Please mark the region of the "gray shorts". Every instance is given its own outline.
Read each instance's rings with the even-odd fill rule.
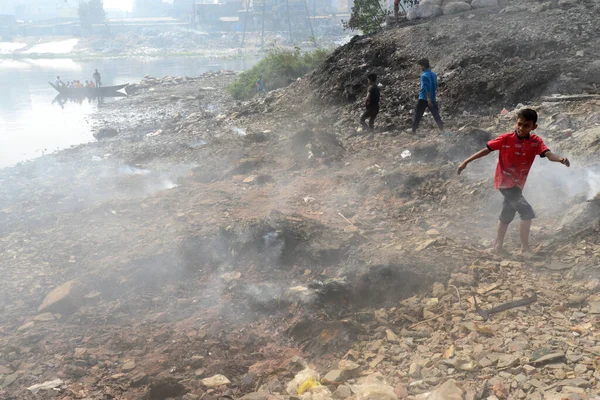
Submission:
[[[514,218],[516,213],[518,212],[521,220],[530,220],[535,218],[535,214],[531,206],[523,196],[521,188],[515,187],[507,189],[500,189],[501,194],[504,196],[504,200],[502,210],[499,219],[503,224],[509,224]]]

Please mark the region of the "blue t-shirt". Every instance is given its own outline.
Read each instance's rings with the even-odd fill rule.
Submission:
[[[419,100],[427,100],[427,92],[430,92],[430,98],[432,102],[436,102],[437,78],[436,74],[429,69],[426,69],[421,76],[421,87],[419,95]]]

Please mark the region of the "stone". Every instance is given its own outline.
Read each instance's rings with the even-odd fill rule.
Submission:
[[[40,314],[35,317],[34,316],[34,321],[43,322],[47,322],[55,320],[54,315],[51,313],[47,312],[47,313]]]
[[[479,364],[482,368],[486,368],[492,366],[493,364],[493,362],[486,357],[484,357],[478,362]]]
[[[148,377],[145,373],[141,372],[136,374],[131,378],[131,386],[134,387],[139,387],[147,384],[148,382]]]
[[[418,17],[422,19],[429,19],[441,16],[443,13],[441,6],[437,5],[429,4],[420,4],[417,9]],[[425,248],[429,247],[432,244],[437,240],[433,239],[432,238],[433,242],[426,246]],[[416,251],[421,251],[417,249]]]
[[[336,397],[340,399],[345,399],[353,395],[350,387],[346,385],[339,385],[338,387],[333,394]]]
[[[530,365],[524,365],[523,368],[523,372],[524,370],[525,374],[530,376],[536,373],[537,369],[534,367]]]
[[[405,385],[401,384],[399,384],[395,386],[394,391],[397,397],[401,400],[407,398],[409,394],[407,389]]]
[[[515,381],[521,384],[527,381],[527,377],[526,375],[521,373],[521,374],[516,375],[514,379],[515,379]]]
[[[77,280],[71,280],[56,288],[48,294],[38,309],[39,313],[49,312],[63,314],[70,314],[76,312],[83,302],[84,288]]]
[[[469,286],[473,284],[474,282],[474,277],[471,275],[463,273],[454,273],[456,274],[451,274],[451,279],[454,283],[455,284]]]
[[[452,2],[454,3],[447,4],[443,9],[443,14],[446,15],[451,15],[460,13],[465,12],[471,10],[471,5],[465,2]]]
[[[487,8],[498,7],[498,0],[473,0],[471,3],[471,7],[474,8]]]
[[[270,397],[270,393],[268,392],[262,391],[258,391],[260,392],[250,393],[240,398],[239,400],[266,400]]]
[[[564,358],[565,357],[564,353],[560,352],[555,352],[557,353],[552,353],[544,355],[536,359],[532,362],[535,365],[539,365]]]
[[[424,250],[434,245],[437,239],[427,239],[429,240],[422,241],[415,249],[416,253]],[[426,17],[421,17],[420,11],[418,11],[418,15],[417,13],[418,18],[424,18]],[[421,9],[420,5],[417,10]],[[441,12],[441,7],[437,7],[440,8],[440,14]],[[438,6],[433,6],[436,7]],[[423,7],[426,8],[428,7]]]
[[[121,371],[127,372],[132,370],[136,368],[136,365],[134,361],[132,360],[131,360],[124,362],[124,363],[121,368],[123,370]]]
[[[183,395],[181,399],[182,400],[199,400],[200,398],[200,396],[194,394],[188,393],[184,395]]]
[[[343,377],[343,371],[339,370],[335,369],[337,370],[332,370],[327,373],[322,379],[321,382],[324,384],[334,384],[343,382],[345,380]]]
[[[114,137],[118,135],[118,131],[116,129],[108,127],[104,127],[93,133],[94,138],[98,140],[106,138]]]
[[[420,378],[421,376],[421,370],[420,366],[416,363],[414,363],[414,362],[410,364],[409,369],[409,376],[413,378]]]
[[[512,355],[510,355],[506,354],[508,355],[503,355],[498,358],[498,360],[497,367],[500,369],[513,367],[519,364],[519,357]]]
[[[213,388],[224,385],[228,385],[231,383],[228,378],[222,375],[218,374],[211,377],[202,379],[201,382],[203,385],[209,388]]]
[[[566,378],[566,372],[562,369],[557,369],[553,371],[553,374],[557,379],[562,380]]]
[[[5,366],[1,365],[0,366],[0,375],[9,375],[13,373],[13,371],[9,368]],[[1,380],[0,382],[1,384]]]
[[[190,367],[196,369],[198,369],[202,367],[204,363],[204,357],[202,356],[201,356],[196,355],[192,356],[189,362]]]
[[[435,282],[432,287],[432,295],[434,298],[438,298],[443,296],[444,295],[446,291],[445,287],[442,283],[436,282]]]
[[[449,380],[433,391],[426,397],[426,400],[463,400],[465,392],[457,385],[455,380]]]
[[[591,314],[600,314],[600,302],[594,301],[588,303],[589,305],[589,309],[588,313]]]
[[[574,370],[573,370],[576,375],[580,375],[585,374],[588,370],[587,366],[583,364],[577,364],[574,368]]]
[[[559,6],[562,7],[566,7],[576,5],[578,2],[578,0],[559,0],[558,3]]]
[[[187,391],[185,387],[174,378],[170,377],[156,380],[150,384],[150,389],[147,397],[151,400],[163,400],[169,398],[174,398],[179,396],[183,396]]]
[[[19,379],[20,375],[19,372],[16,372],[12,374],[5,377],[4,378],[1,383],[4,388],[9,386]]]
[[[346,359],[348,360],[340,360],[338,363],[338,369],[344,371],[359,372],[361,368],[359,364],[351,360]]]
[[[388,341],[393,342],[400,342],[400,338],[391,330],[390,329],[386,329],[386,337]]]

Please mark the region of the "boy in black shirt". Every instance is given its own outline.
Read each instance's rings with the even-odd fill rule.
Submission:
[[[377,75],[372,73],[367,76],[369,86],[367,95],[365,101],[366,111],[362,114],[360,122],[365,132],[368,128],[373,133],[375,119],[379,112],[380,91],[377,84]],[[369,117],[369,124],[367,127],[366,120]]]

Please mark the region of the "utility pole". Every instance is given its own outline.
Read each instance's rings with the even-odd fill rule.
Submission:
[[[288,25],[289,33],[289,38],[291,43],[293,43],[292,29],[291,24],[291,16],[289,6],[289,0],[285,0],[286,9]]]
[[[244,48],[246,32],[247,30],[247,24],[249,16],[250,10],[249,3],[250,5],[250,0],[246,0],[245,4],[247,5],[245,6],[244,23],[243,33],[241,45],[242,50]]]
[[[306,18],[308,21],[312,37],[315,47],[317,47],[317,39],[314,33],[314,32],[311,19],[310,17],[309,10],[307,2],[307,0],[304,0],[304,2],[306,13]]]
[[[265,15],[265,6],[266,8],[265,1],[267,0],[262,0],[262,15],[261,38],[261,52],[265,53],[264,52],[264,33]]]
[[[196,4],[195,0],[192,0],[192,17],[191,19],[192,29],[196,30]]]

